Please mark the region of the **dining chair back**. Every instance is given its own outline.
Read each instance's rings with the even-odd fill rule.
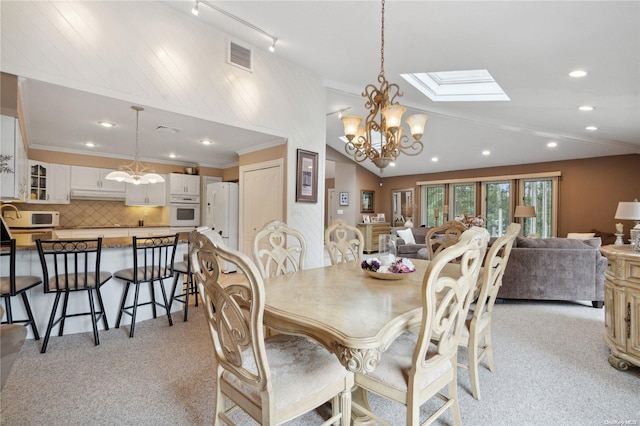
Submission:
[[[458,242],[440,251],[430,263],[424,276],[422,286],[422,313],[420,331],[416,333],[408,331],[399,336],[381,356],[379,364],[372,372],[355,374],[355,383],[366,392],[372,392],[406,406],[406,425],[429,424],[450,408],[454,425],[461,425],[461,419],[457,389],[457,361],[458,345],[475,286],[489,239],[489,232],[482,228],[473,227],[463,233]],[[424,422],[420,423],[420,407],[435,395],[445,402]],[[370,408],[354,402],[355,411],[366,413],[384,426],[390,424],[372,412]],[[456,264],[449,263],[458,257],[461,261]],[[446,396],[441,392],[446,387]]]
[[[343,219],[335,219],[325,231],[325,246],[329,254],[332,266],[339,263],[345,263],[355,261],[361,261],[363,256],[364,242],[364,237],[361,231],[356,227],[348,225]]]
[[[468,365],[459,364],[459,366],[469,370],[472,393],[475,399],[480,400],[478,367],[485,355],[490,371],[494,372],[495,368],[493,356],[493,346],[491,336],[492,313],[497,295],[501,285],[504,272],[508,262],[514,240],[519,234],[521,225],[517,223],[511,223],[503,236],[497,239],[490,247],[485,258],[480,280],[481,283],[475,304],[471,305],[459,344],[468,348]]]
[[[442,250],[452,245],[457,243],[462,234],[469,228],[461,222],[456,220],[450,220],[440,226],[431,228],[426,232],[425,241],[428,252],[428,259],[432,259]]]
[[[0,256],[7,262],[3,261],[1,270],[3,274],[0,280],[0,293],[4,301],[7,319],[1,323],[6,324],[20,323],[31,327],[35,341],[40,339],[27,294],[28,290],[42,283],[41,277],[33,276],[20,276],[16,274],[16,240],[12,238],[1,242]],[[16,320],[13,316],[11,298],[20,294],[27,316],[27,319]],[[10,275],[3,275],[8,271]]]
[[[179,237],[177,233],[176,234],[156,236],[140,237],[133,236],[133,267],[114,272],[114,277],[127,283],[125,289],[116,321],[116,328],[119,328],[123,313],[131,316],[131,321],[129,337],[134,337],[136,315],[138,306],[151,305],[153,317],[157,318],[156,305],[166,310],[169,326],[173,325],[170,306],[164,285],[164,280],[173,277],[175,256]],[[140,284],[148,283],[150,292],[150,301],[139,303],[139,296]],[[128,293],[131,285],[135,286],[134,300],[131,305],[126,306]],[[155,295],[155,283],[158,283],[162,294],[162,302],[157,302]]]
[[[188,317],[189,301],[190,297],[194,298],[195,307],[199,307],[199,301],[198,290],[194,280],[191,268],[191,259],[187,252],[185,255],[185,260],[174,263],[174,276],[172,288],[169,296],[170,300],[169,306],[173,306],[173,302],[178,302],[184,304],[183,321],[187,321]],[[198,232],[219,243],[224,245],[224,241],[219,233],[214,231],[210,227],[204,226],[196,228],[193,232]],[[176,295],[177,287],[181,277],[184,277],[184,281],[182,284],[182,292]],[[189,241],[189,249],[191,243]]]
[[[9,376],[10,371],[21,350],[26,338],[27,333],[27,329],[25,326],[18,324],[5,324],[0,326],[0,390],[3,388]],[[0,319],[4,314],[4,309],[0,305]]]
[[[253,244],[253,252],[254,260],[258,267],[261,275],[264,278],[286,274],[286,273],[303,269],[306,252],[306,241],[301,233],[280,221],[273,221],[266,224],[264,228],[257,232]]]
[[[309,411],[331,400],[335,406],[333,414],[323,425],[335,424],[339,419],[342,426],[349,426],[351,417],[350,407],[353,375],[340,364],[337,358],[322,347],[306,338],[282,334],[266,338],[263,333],[263,318],[265,302],[265,292],[261,274],[257,267],[246,255],[214,242],[205,235],[194,231],[190,235],[193,273],[203,302],[216,358],[214,424],[233,424],[228,417],[231,411],[240,408],[261,425],[278,425]],[[225,284],[221,270],[223,262],[233,262],[246,281],[238,284]],[[226,398],[231,402],[230,408],[226,408]]]
[[[100,266],[101,256],[102,238],[95,239],[49,240],[35,240],[43,272],[45,293],[55,293],[55,297],[47,328],[40,353],[45,353],[53,327],[59,323],[58,336],[63,335],[66,318],[90,315],[92,325],[95,345],[99,345],[98,322],[101,318],[106,331],[109,327],[100,288],[113,277],[111,272],[103,271]],[[70,294],[81,291],[87,292],[89,307],[89,312],[67,313]],[[64,295],[61,315],[56,319],[60,297]],[[96,309],[93,297],[95,291],[99,310]]]

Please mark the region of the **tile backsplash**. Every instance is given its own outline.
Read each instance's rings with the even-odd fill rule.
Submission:
[[[104,201],[82,200],[74,200],[69,204],[46,204],[14,203],[20,210],[31,211],[60,211],[60,227],[109,227],[116,226],[137,227],[139,220],[144,220],[145,226],[169,226],[169,207],[158,207],[126,206],[124,201]]]

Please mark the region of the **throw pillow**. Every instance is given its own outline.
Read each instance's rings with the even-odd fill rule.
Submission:
[[[396,231],[399,237],[404,240],[406,244],[415,244],[415,240],[411,229],[405,229],[403,230],[398,230]]]

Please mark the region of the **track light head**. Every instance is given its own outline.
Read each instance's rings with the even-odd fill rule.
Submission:
[[[198,16],[199,12],[198,5],[199,7],[199,3],[197,0],[196,3],[194,7],[193,7],[191,11],[194,16]]]
[[[275,52],[275,49],[276,43],[278,39],[274,37],[272,45],[269,47],[269,51],[271,52]]]

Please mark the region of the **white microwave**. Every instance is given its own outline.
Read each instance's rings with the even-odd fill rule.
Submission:
[[[9,228],[47,228],[59,226],[59,211],[18,211],[6,210],[3,215],[5,222]]]

